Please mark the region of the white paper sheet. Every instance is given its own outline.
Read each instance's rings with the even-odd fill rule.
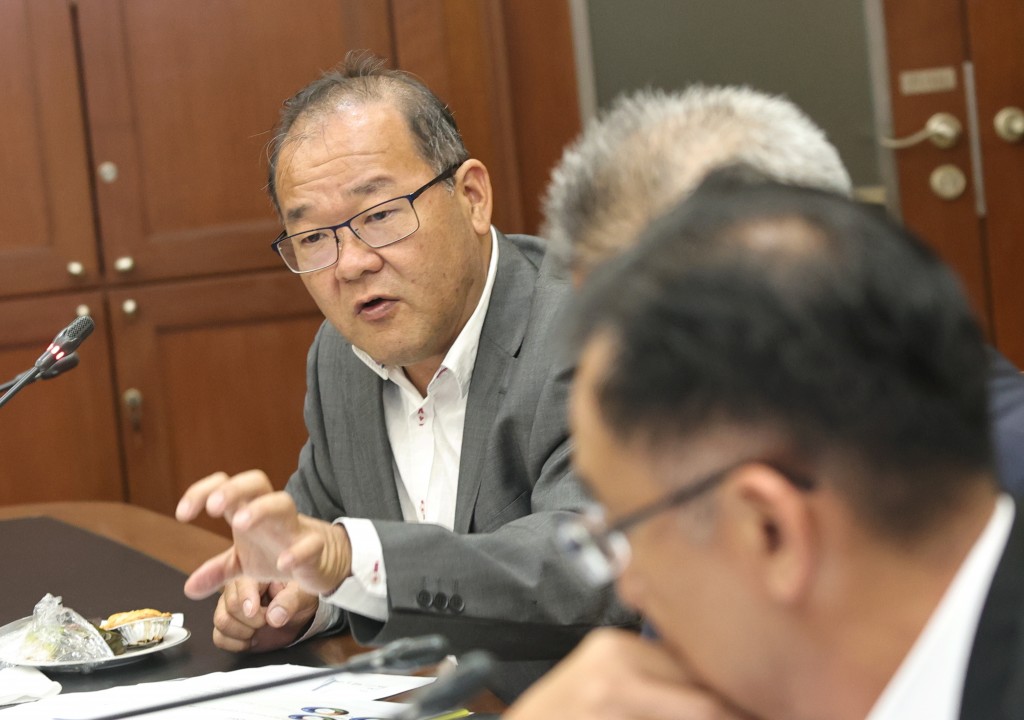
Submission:
[[[340,717],[350,720],[393,717],[404,705],[376,700],[429,684],[433,678],[377,674],[340,674],[334,677],[300,682],[271,689],[178,708],[144,716],[145,720],[173,720],[183,718],[191,720],[331,720]],[[101,691],[68,694],[0,711],[0,720],[84,720],[120,711],[163,703],[182,698],[260,682],[267,682],[316,669],[292,665],[278,665],[205,675],[193,678],[113,688]]]

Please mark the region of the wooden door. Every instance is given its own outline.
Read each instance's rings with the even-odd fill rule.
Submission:
[[[108,277],[118,283],[274,267],[279,261],[266,247],[280,230],[265,193],[265,150],[282,102],[323,71],[337,64],[349,49],[366,47],[387,57],[391,52],[387,0],[305,0],[296,3],[273,0],[78,0],[78,19],[102,240]]]
[[[494,190],[494,224],[505,232],[538,232],[541,217],[540,204],[552,168],[560,158],[563,147],[577,135],[581,126],[569,7],[565,0],[392,0],[395,48],[394,65],[417,75],[451,108],[470,153],[488,166]]]
[[[101,294],[96,291],[29,299],[13,299],[0,302],[0,381],[5,382],[31,366],[60,330],[74,320],[79,309],[91,315],[97,327],[79,348],[80,365],[56,378],[27,385],[0,409],[0,448],[0,504],[69,500],[124,500],[123,475],[118,447],[112,375],[106,334],[109,325]]]
[[[0,0],[0,92],[5,110],[0,115],[0,202],[0,296],[85,287],[96,283],[100,272],[95,244],[83,112],[79,89],[72,16],[66,0]]]
[[[302,415],[306,352],[323,318],[298,277],[281,269],[230,277],[119,289],[110,293],[118,395],[121,400],[121,435],[126,458],[129,501],[160,512],[172,513],[183,490],[194,481],[217,470],[232,473],[254,468],[264,469],[280,489],[296,467],[299,450],[306,437]],[[220,522],[206,522],[208,528],[224,531]]]
[[[937,248],[940,254],[957,269],[992,341],[1019,366],[1024,367],[1024,285],[1018,279],[1024,264],[1024,142],[1009,142],[998,135],[994,121],[1002,108],[1024,108],[1024,0],[885,0],[882,5],[885,28],[893,133],[900,138],[918,132],[938,112],[950,113],[964,129],[954,146],[942,149],[927,141],[893,152],[898,177],[899,203],[903,221]],[[954,177],[958,171],[966,182],[961,195],[943,200],[930,186],[933,175],[945,173]]]
[[[998,346],[1020,367],[1024,368],[1024,284],[1020,281],[1024,268],[1024,136],[1014,141],[1001,136],[996,124],[1001,112],[1008,114],[1020,135],[1024,135],[1024,0],[964,0],[969,35],[968,42],[976,79],[978,128],[981,163],[983,169],[985,209],[982,228],[988,251],[993,336]]]

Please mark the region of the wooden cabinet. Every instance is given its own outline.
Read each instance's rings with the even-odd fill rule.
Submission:
[[[74,499],[123,499],[169,514],[185,486],[209,472],[262,468],[281,486],[291,472],[305,434],[301,418],[305,355],[321,316],[298,278],[287,272],[268,246],[280,228],[266,195],[266,149],[282,101],[355,48],[366,48],[425,79],[452,107],[472,152],[490,166],[496,187],[496,225],[509,232],[536,230],[538,195],[561,149],[579,128],[567,3],[541,0],[0,0],[0,89],[8,100],[0,124],[6,142],[0,156],[0,381],[26,369],[82,305],[96,320],[96,332],[81,348],[81,366],[65,376],[31,386],[0,411],[0,503]],[[549,109],[531,101],[537,95],[564,97],[555,132],[536,142]],[[569,69],[515,60],[538,52]],[[545,28],[540,34],[525,31],[533,20]]]
[[[51,380],[37,381],[23,390],[0,409],[0,504],[65,500],[121,500],[125,495],[116,423],[116,403],[108,344],[103,329],[108,325],[102,294],[96,291],[0,301],[0,376],[5,382],[32,365],[60,329],[74,319],[77,307],[92,315],[98,328],[82,345],[80,366]]]
[[[263,189],[266,184],[265,150],[282,101],[354,47],[367,47],[386,55],[390,48],[386,1],[305,0],[301,2],[201,0],[79,0],[77,13],[88,124],[96,179],[96,201],[107,282],[125,283],[276,267],[280,261],[265,248],[280,230]],[[350,24],[363,29],[364,37],[350,37]]]
[[[39,291],[77,289],[98,278],[99,263],[89,178],[89,165],[79,86],[72,17],[64,0],[0,0],[0,94],[6,107],[0,115],[0,137],[5,138],[0,154],[0,296]],[[70,273],[67,264],[77,264]]]
[[[122,400],[121,425],[130,499],[144,507],[172,511],[183,491],[193,481],[219,469],[230,473],[259,467],[280,484],[290,476],[305,436],[302,414],[307,349],[323,318],[299,279],[283,268],[257,273],[121,289],[110,293],[115,368]]]

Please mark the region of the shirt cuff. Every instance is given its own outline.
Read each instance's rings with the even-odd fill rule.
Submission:
[[[362,518],[339,518],[334,522],[344,526],[349,538],[351,549],[351,576],[342,582],[338,589],[331,595],[322,597],[323,603],[342,608],[347,611],[385,623],[388,618],[387,588],[382,546],[372,521]]]
[[[335,628],[339,621],[343,612],[341,608],[326,602],[321,598],[312,622],[308,629],[291,644],[296,644]]]

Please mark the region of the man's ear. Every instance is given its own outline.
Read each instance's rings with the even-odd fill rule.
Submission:
[[[469,159],[460,168],[456,175],[456,191],[468,209],[473,227],[477,235],[484,235],[490,232],[491,219],[493,204],[492,190],[488,171],[480,161],[475,159]]]
[[[762,464],[753,463],[738,469],[733,480],[723,489],[729,505],[730,546],[738,559],[773,601],[787,605],[797,603],[810,592],[819,551],[812,506],[806,491],[800,490],[775,469]]]

